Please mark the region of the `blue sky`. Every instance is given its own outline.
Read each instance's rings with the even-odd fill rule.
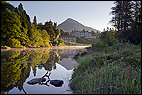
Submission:
[[[29,16],[30,16],[32,22],[35,15],[37,17],[37,21],[38,23],[40,22],[43,24],[51,19],[51,21],[56,22],[57,22],[57,25],[61,23],[67,19],[67,18],[71,18],[78,21],[79,22],[86,26],[88,26],[98,30],[103,31],[104,28],[108,27],[112,27],[111,24],[109,24],[110,19],[111,21],[112,15],[109,15],[110,12],[112,7],[114,6],[114,1],[6,1],[8,2],[16,7],[21,3],[23,4],[23,7],[26,11]]]

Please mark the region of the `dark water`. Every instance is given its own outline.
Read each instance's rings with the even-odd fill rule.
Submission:
[[[69,85],[73,71],[73,69],[77,66],[77,62],[71,58],[78,52],[83,50],[81,49],[51,49],[47,48],[45,49],[39,49],[21,50],[17,50],[1,51],[1,94],[46,94],[70,94],[74,92],[70,89]],[[45,74],[46,74],[52,73],[48,76],[50,77],[43,77],[46,78],[46,81],[42,83],[38,83],[33,85],[26,83],[29,81],[35,78],[42,78]],[[52,80],[63,80],[63,84],[59,87],[57,87],[51,84],[50,83],[49,79]]]

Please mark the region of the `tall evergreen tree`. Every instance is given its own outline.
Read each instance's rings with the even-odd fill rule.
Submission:
[[[141,1],[134,1],[132,2],[133,4],[132,8],[133,6],[133,21],[132,26],[133,28],[137,28],[141,26]]]
[[[35,28],[37,29],[37,21],[36,16],[34,16],[33,23]]]
[[[141,1],[115,1],[116,6],[114,7],[112,7],[112,11],[111,14],[114,15],[111,21],[114,25],[114,26],[117,30],[118,31],[117,34],[119,38],[125,39],[131,41],[133,43],[139,43],[140,41],[141,35],[140,37],[141,29],[141,25],[140,27],[141,21]]]
[[[113,19],[111,21],[114,25],[114,26],[118,31],[119,34],[121,32],[122,24],[122,20],[121,22],[122,16],[122,11],[119,11],[123,9],[121,8],[122,6],[122,2],[120,1],[116,1],[113,3],[117,6],[111,8],[112,10],[111,14],[115,16],[111,18]]]

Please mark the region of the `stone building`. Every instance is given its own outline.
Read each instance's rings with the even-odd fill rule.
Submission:
[[[92,36],[92,32],[84,31],[86,30],[81,31],[77,31],[75,30],[71,32],[71,35],[75,37],[81,37],[91,39],[96,38],[96,36]]]
[[[69,42],[76,42],[76,38],[70,35],[60,35],[59,39],[60,38],[62,38],[64,41]]]

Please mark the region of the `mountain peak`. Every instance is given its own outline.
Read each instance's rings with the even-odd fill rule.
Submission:
[[[77,21],[71,18],[69,18],[65,21],[73,22],[71,21],[77,22]],[[78,21],[78,23],[79,23],[79,22]]]
[[[69,18],[57,26],[57,28],[66,32],[72,32],[74,30],[78,31],[82,31],[83,29],[90,32],[91,31],[97,32],[95,31],[97,30],[90,27],[85,26],[77,21],[71,18]]]
[[[67,20],[74,20],[72,18],[68,18]]]

